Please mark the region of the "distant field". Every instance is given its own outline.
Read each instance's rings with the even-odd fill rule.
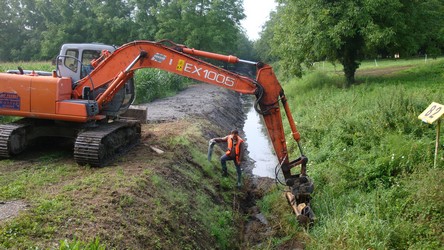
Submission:
[[[371,69],[380,68],[392,67],[413,66],[418,66],[423,65],[428,63],[432,63],[443,58],[444,57],[440,57],[435,59],[431,58],[421,58],[399,59],[382,59],[368,60],[362,61],[358,69],[359,70]],[[338,61],[335,65],[329,62],[325,61],[326,62],[317,62],[314,64],[314,68],[321,71],[341,71],[342,73],[343,67]]]
[[[21,67],[24,69],[31,70],[50,71],[54,70],[56,65],[52,65],[50,61],[42,61],[40,62],[14,62],[0,63],[0,72],[4,72],[11,69],[15,70],[19,67]]]
[[[392,67],[413,66],[417,66],[435,62],[440,59],[444,58],[444,56],[436,59],[429,58],[426,60],[425,58],[403,59],[384,59],[368,60],[362,61],[358,69],[358,73],[361,70],[370,69]],[[17,69],[18,65],[24,69],[35,70],[51,71],[55,69],[55,65],[54,65],[49,61],[42,61],[38,62],[6,62],[0,63],[0,72],[3,72],[9,69]],[[321,71],[342,71],[342,66],[340,63],[334,64],[326,61],[324,62],[317,62],[314,64],[314,68]]]

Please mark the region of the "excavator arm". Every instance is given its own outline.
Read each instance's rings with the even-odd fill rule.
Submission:
[[[75,98],[81,98],[84,87],[92,89],[108,85],[108,89],[118,89],[121,85],[120,81],[128,79],[132,72],[138,69],[145,68],[155,68],[167,71],[204,82],[227,88],[245,94],[254,94],[257,88],[253,80],[215,66],[209,63],[184,53],[187,49],[182,46],[176,45],[172,47],[167,46],[160,42],[140,41],[135,41],[124,45],[119,48],[102,61],[98,65],[88,76],[80,80],[76,85],[73,93]]]
[[[234,56],[227,56],[188,48],[169,41],[154,42],[146,41],[136,41],[123,45],[111,54],[108,53],[90,74],[76,83],[73,93],[73,99],[83,99],[86,93],[102,87],[106,87],[105,92],[95,96],[99,109],[111,101],[113,97],[133,75],[135,70],[143,68],[156,68],[203,82],[225,88],[244,94],[256,95],[255,109],[262,115],[282,171],[285,179],[285,184],[291,189],[287,194],[287,198],[301,223],[313,220],[313,214],[310,208],[310,195],[313,190],[313,184],[306,174],[306,166],[308,159],[304,156],[300,142],[300,135],[297,129],[283,90],[272,69],[269,65],[242,60]],[[247,63],[256,65],[257,71],[256,80],[216,66],[200,59],[201,57],[231,63]],[[281,114],[281,105],[284,110],[291,129],[291,133],[299,148],[301,157],[290,161]],[[300,173],[292,174],[291,168],[301,165]]]
[[[199,59],[196,56],[232,63],[237,63],[241,60],[234,56],[227,56],[188,48],[182,45],[178,45],[171,42],[172,46],[165,45],[161,42],[135,41],[122,46],[106,58],[91,72],[89,76],[82,79],[76,84],[73,93],[75,99],[81,99],[85,94],[85,88],[89,91],[106,86],[106,90],[95,98],[100,108],[113,99],[115,93],[122,88],[126,81],[132,77],[135,70],[143,68],[156,68],[228,89],[244,94],[255,95],[257,99],[255,108],[263,116],[267,129],[279,161],[284,166],[283,173],[286,179],[291,178],[289,161],[279,102],[282,102],[288,118],[294,139],[299,143],[300,137],[294,122],[283,90],[270,66],[262,63],[255,63],[242,60],[243,62],[255,64],[257,68],[257,77],[254,79],[234,73]]]

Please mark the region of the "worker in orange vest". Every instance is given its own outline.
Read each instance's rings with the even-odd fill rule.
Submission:
[[[222,167],[222,176],[228,176],[227,170],[226,161],[231,160],[233,161],[236,168],[237,174],[237,187],[240,188],[241,186],[241,174],[242,176],[241,162],[243,157],[244,149],[244,141],[239,135],[238,130],[235,129],[231,131],[230,135],[228,135],[222,138],[214,138],[210,140],[210,144],[213,145],[216,143],[227,142],[227,150],[224,155],[220,158]]]

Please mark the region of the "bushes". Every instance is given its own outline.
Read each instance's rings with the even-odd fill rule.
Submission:
[[[181,90],[188,85],[191,84],[191,80],[182,76],[177,75],[155,69],[142,69],[137,71],[135,76],[136,86],[136,98],[135,102],[139,104],[149,102],[159,98],[165,97],[173,95],[178,91]]]

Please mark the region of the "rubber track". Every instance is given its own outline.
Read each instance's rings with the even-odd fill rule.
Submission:
[[[2,124],[4,125],[0,125],[0,157],[4,158],[8,158],[11,157],[10,147],[9,146],[12,133],[19,129],[21,129],[28,125],[24,124]]]
[[[114,123],[105,124],[82,132],[78,134],[74,147],[74,157],[76,162],[81,165],[88,164],[92,166],[102,166],[106,164],[121,152],[125,152],[139,142],[140,136],[140,123],[134,122],[112,122]],[[108,149],[110,145],[104,145],[102,142],[106,141],[106,137],[114,135],[119,136],[116,132],[122,129],[125,129],[129,132],[134,129],[136,134],[132,133],[132,138],[119,138],[118,142],[123,144],[116,147],[116,145],[112,145],[113,149],[111,153]],[[125,132],[123,136],[127,136]]]

